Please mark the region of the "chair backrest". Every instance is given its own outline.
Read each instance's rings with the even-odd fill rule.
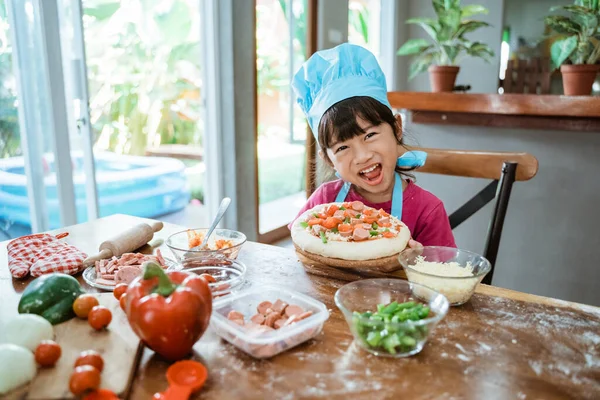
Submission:
[[[528,60],[516,59],[508,61],[504,79],[500,83],[505,93],[518,93],[541,94],[546,94],[550,93],[551,76],[550,61],[548,57],[535,57]]]
[[[492,264],[492,270],[484,278],[483,283],[491,284],[498,252],[504,221],[512,188],[512,184],[516,181],[526,181],[533,178],[537,174],[538,168],[538,161],[533,155],[526,153],[475,151],[451,150],[410,147],[411,150],[422,150],[428,153],[427,163],[417,171],[420,172],[455,176],[492,179],[492,182],[449,216],[451,228],[455,228],[494,199],[494,205],[483,254]]]
[[[534,177],[538,170],[538,160],[532,155],[528,153],[457,150],[426,148],[408,147],[412,150],[421,150],[427,152],[427,162],[423,167],[419,168],[418,172],[477,178],[483,178],[499,180],[502,175],[502,167],[505,162],[512,162],[518,164],[515,181],[525,181]]]

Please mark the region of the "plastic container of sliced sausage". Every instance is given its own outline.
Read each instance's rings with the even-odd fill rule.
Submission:
[[[261,359],[275,356],[317,336],[321,331],[325,322],[329,317],[329,313],[325,304],[301,293],[286,288],[273,286],[257,286],[226,297],[213,303],[213,310],[211,318],[211,325],[217,335],[253,357]],[[296,323],[268,332],[259,332],[237,324],[227,318],[228,313],[233,310],[243,313],[245,321],[249,321],[251,317],[257,313],[257,307],[261,302],[268,301],[273,302],[278,299],[301,307],[306,311],[312,311],[313,315]]]

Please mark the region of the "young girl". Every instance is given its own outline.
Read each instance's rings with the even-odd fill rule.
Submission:
[[[292,84],[299,104],[306,116],[320,148],[319,155],[327,164],[336,170],[336,174],[340,179],[322,184],[311,196],[299,214],[317,205],[331,202],[360,201],[370,207],[384,210],[402,220],[410,230],[413,239],[409,243],[409,247],[437,245],[456,247],[445,209],[441,200],[408,179],[406,173],[424,164],[426,156],[424,152],[408,151],[403,147],[401,117],[394,116],[387,98],[387,90],[385,78],[373,54],[359,46],[343,44],[331,49],[318,52],[306,61],[294,77]]]

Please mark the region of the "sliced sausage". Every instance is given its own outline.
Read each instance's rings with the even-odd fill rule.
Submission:
[[[207,281],[207,283],[215,283],[216,281],[215,277],[213,275],[205,273],[204,273],[199,276],[201,277]]]
[[[285,314],[288,318],[294,315],[299,315],[303,313],[304,313],[304,309],[302,307],[295,305],[290,305],[286,308],[285,313]]]
[[[368,239],[370,235],[368,231],[366,229],[362,228],[358,228],[353,231],[353,239],[356,241],[360,241]]]
[[[242,323],[244,319],[244,315],[238,311],[232,310],[228,313],[227,318],[230,320],[242,320]]]
[[[277,313],[282,314],[288,305],[288,304],[279,299],[278,299],[273,303],[272,307],[271,307],[274,312],[279,312]]]
[[[277,320],[281,318],[281,314],[277,312],[273,311],[275,312],[272,312],[266,316],[264,323],[265,326],[273,327],[276,320]]]
[[[307,311],[303,313],[299,315],[298,314],[296,321],[299,321],[307,318],[314,314],[313,313],[312,311]]]
[[[334,213],[333,217],[336,218],[343,220],[345,218],[345,214],[343,210],[338,210]]]
[[[267,310],[272,308],[272,303],[268,301],[264,301],[259,304],[257,308],[258,313],[264,315],[268,314]]]
[[[351,205],[351,208],[356,211],[359,212],[363,210],[364,209],[364,205],[362,202],[358,201],[353,201]]]
[[[98,284],[109,286],[116,286],[117,283],[113,280],[110,280],[101,278],[97,278],[96,281],[97,285]]]
[[[296,322],[298,317],[298,315],[292,315],[292,316],[288,318],[286,322],[285,322],[283,326],[288,326]]]
[[[363,222],[362,227],[367,230],[371,230],[372,228],[372,224],[364,223]]]
[[[226,290],[230,288],[230,285],[227,283],[222,283],[214,288],[215,291],[218,292]]]
[[[129,284],[137,277],[142,274],[140,268],[130,266],[126,266],[120,268],[115,275],[115,281],[118,285],[118,283],[124,283]]]
[[[282,318],[277,320],[276,320],[274,324],[274,328],[277,329],[278,329],[282,328],[287,320],[286,318]]]
[[[352,236],[352,231],[340,231],[339,234],[343,237],[348,237]]]
[[[352,218],[351,221],[351,225],[356,225],[361,224],[364,222],[360,219],[356,218]]]
[[[378,224],[380,225],[389,223],[390,221],[389,217],[383,217],[378,220]]]
[[[251,317],[252,324],[253,323],[258,325],[262,325],[265,321],[265,317],[261,314],[257,314]]]
[[[234,323],[240,326],[244,326],[244,321],[241,319],[233,319],[235,320],[230,320]]]

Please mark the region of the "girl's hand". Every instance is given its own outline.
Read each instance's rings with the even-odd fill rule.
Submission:
[[[423,248],[424,246],[420,243],[411,238],[408,243],[408,247],[412,249]]]

